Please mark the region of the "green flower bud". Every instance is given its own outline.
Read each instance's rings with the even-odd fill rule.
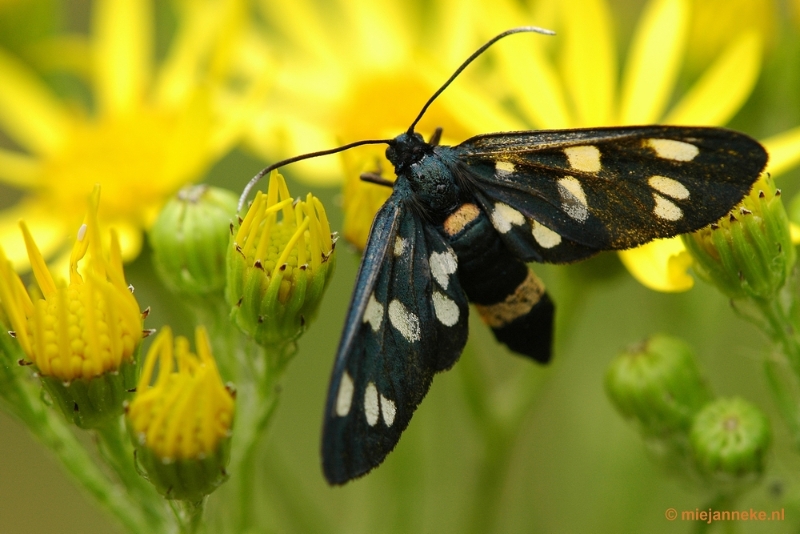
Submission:
[[[272,172],[267,195],[258,192],[244,219],[234,231],[233,240],[228,252],[228,282],[226,288],[226,298],[233,308],[232,317],[239,327],[263,346],[275,346],[294,340],[301,334],[315,315],[333,271],[335,260],[334,249],[336,237],[331,234],[324,208],[318,199],[309,194],[305,200],[292,200],[282,175]]]
[[[698,471],[712,482],[728,491],[739,489],[757,480],[764,471],[771,436],[769,423],[765,415],[757,408],[745,400],[738,398],[715,400],[703,408],[696,416],[691,429],[690,438],[692,451]]]
[[[710,398],[710,393],[700,374],[691,348],[680,340],[663,335],[656,335],[635,348],[619,355],[612,361],[606,375],[605,385],[607,393],[617,409],[625,418],[632,420],[646,437],[668,437],[674,434],[688,432],[694,416]]]
[[[167,498],[196,502],[212,492],[227,479],[226,468],[229,458],[234,411],[234,397],[224,386],[214,361],[206,331],[200,326],[196,332],[197,355],[190,353],[188,340],[180,336],[174,342],[169,327],[162,329],[147,354],[134,397],[127,409],[127,421],[136,449],[137,462],[156,489]],[[158,366],[157,376],[151,385],[157,362]]]
[[[202,295],[222,290],[225,283],[225,258],[230,235],[229,226],[235,217],[237,202],[236,196],[227,190],[201,185],[185,187],[164,206],[149,234],[149,240],[154,252],[153,261],[159,275],[166,285],[179,294]]]
[[[795,262],[795,251],[790,238],[788,219],[779,193],[769,175],[760,179],[738,207],[717,222],[690,235],[683,236],[683,241],[695,261],[695,270],[700,276],[718,287],[723,293],[732,298],[749,297],[759,299],[772,299],[784,284]]]

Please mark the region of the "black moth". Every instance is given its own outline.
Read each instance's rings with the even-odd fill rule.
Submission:
[[[427,102],[408,131],[391,140],[367,140],[326,151],[298,156],[264,169],[246,188],[239,206],[259,177],[287,163],[368,144],[384,143],[398,179],[392,184],[372,174],[361,178],[393,186],[393,193],[374,218],[333,369],[325,408],[322,447],[323,469],[329,484],[342,484],[363,475],[381,463],[396,444],[430,386],[434,374],[450,368],[460,356],[468,335],[468,302],[473,303],[498,340],[516,352],[544,364],[550,360],[554,307],[542,284],[525,262],[567,263],[583,259],[603,250],[619,250],[702,228],[727,214],[748,192],[766,165],[767,153],[759,143],[744,134],[720,128],[661,126],[643,126],[498,133],[476,136],[454,147],[438,145],[439,130],[428,143],[413,129],[430,104],[469,63],[500,38],[519,32],[552,33],[530,26],[504,31],[476,51]]]

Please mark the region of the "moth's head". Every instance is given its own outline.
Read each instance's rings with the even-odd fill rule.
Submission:
[[[419,134],[412,131],[401,134],[390,142],[386,152],[386,157],[394,166],[397,171],[408,168],[411,165],[419,161],[426,155],[432,152],[432,146],[424,141],[423,137]]]

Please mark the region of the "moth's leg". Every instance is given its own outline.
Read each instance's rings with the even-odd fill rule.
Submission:
[[[439,141],[440,142],[443,129],[441,127],[437,127],[431,136],[428,142],[430,145],[435,146],[439,145]]]

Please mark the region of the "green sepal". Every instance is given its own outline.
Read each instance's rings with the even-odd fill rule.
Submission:
[[[214,491],[230,477],[226,469],[230,459],[230,448],[231,438],[228,437],[220,441],[214,453],[201,458],[191,459],[163,459],[138,441],[135,433],[131,432],[131,436],[136,452],[137,469],[153,484],[157,491],[167,499],[191,502],[197,502]]]
[[[67,383],[59,379],[48,376],[41,376],[41,381],[46,392],[68,420],[83,429],[91,429],[101,427],[110,420],[121,415],[124,410],[124,402],[129,399],[131,395],[130,391],[136,387],[136,366],[133,361],[123,363],[117,371],[105,373],[89,379],[77,379]]]

